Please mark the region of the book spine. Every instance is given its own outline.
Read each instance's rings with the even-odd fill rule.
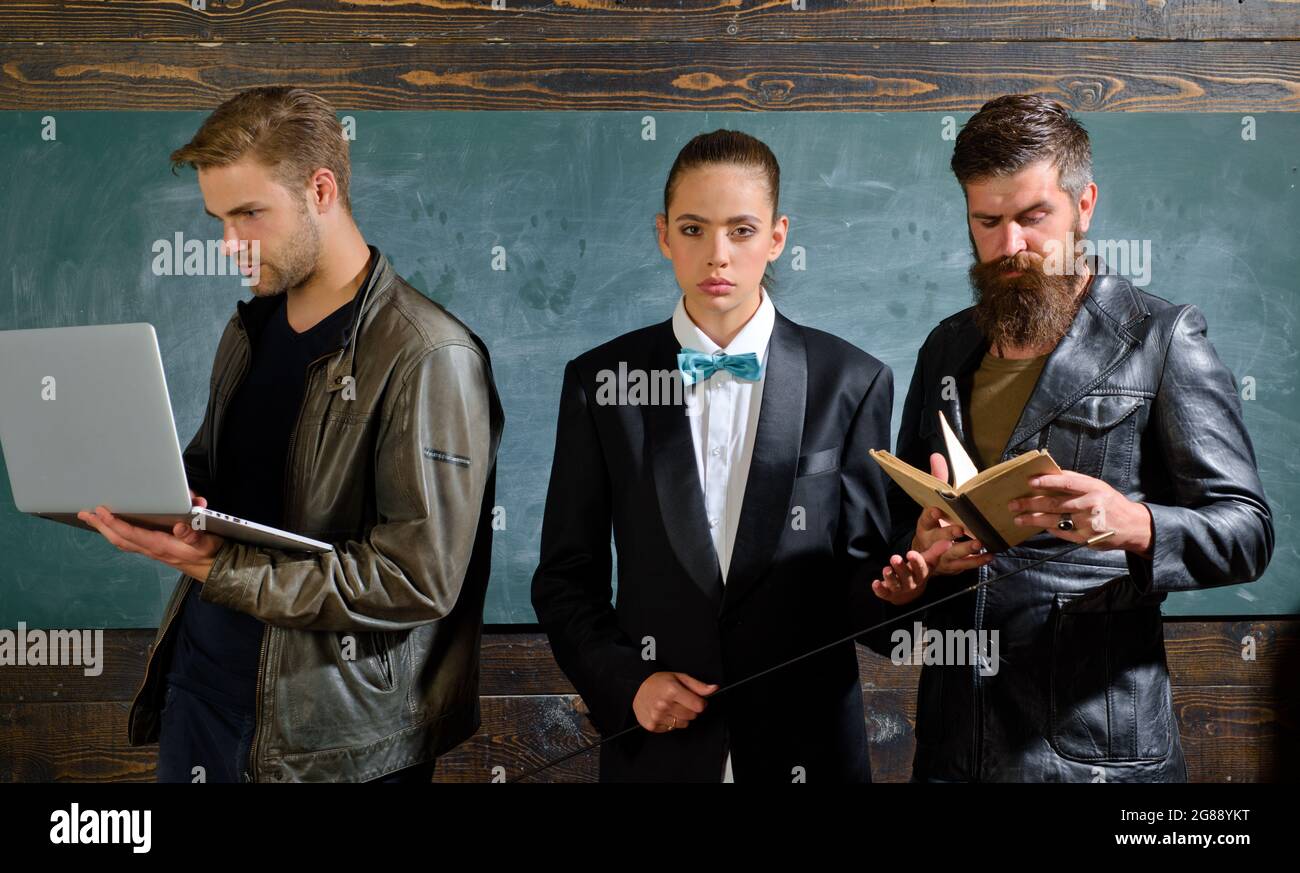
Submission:
[[[962,520],[968,533],[973,535],[989,552],[999,553],[1011,548],[997,530],[979,511],[966,495],[959,495],[952,497],[939,493],[941,497],[954,509],[954,513]]]

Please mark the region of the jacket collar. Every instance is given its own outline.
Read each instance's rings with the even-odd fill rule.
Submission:
[[[354,364],[359,332],[365,319],[385,301],[393,283],[395,273],[389,260],[374,245],[368,245],[371,265],[368,274],[353,299],[353,311],[350,321],[338,337],[339,346],[334,353],[327,370],[327,391],[341,390],[347,383],[346,377],[355,377]],[[269,317],[281,303],[278,295],[270,297],[255,297],[250,300],[242,300],[237,303],[237,317],[244,328],[251,346],[255,346],[258,338]]]
[[[1141,297],[1125,277],[1108,273],[1104,261],[1093,262],[1093,278],[1069,330],[1050,354],[1004,450],[1010,450],[1024,442],[1106,379],[1142,341],[1136,329],[1150,314]],[[952,373],[963,386],[978,367],[990,345],[974,323],[973,307],[949,319],[948,354],[944,355],[949,365],[942,372]],[[961,417],[962,391],[944,391],[939,405],[959,437],[969,445]]]

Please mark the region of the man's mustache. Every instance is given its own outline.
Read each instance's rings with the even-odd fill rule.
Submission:
[[[1027,250],[1014,255],[1001,257],[990,261],[978,263],[977,268],[986,275],[997,276],[1012,272],[1043,272],[1044,258]]]

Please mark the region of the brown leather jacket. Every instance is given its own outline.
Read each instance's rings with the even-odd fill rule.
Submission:
[[[229,540],[220,549],[200,595],[206,600],[254,615],[266,622],[257,685],[257,723],[245,779],[255,781],[365,781],[439,755],[471,736],[479,726],[478,684],[483,602],[489,575],[496,457],[504,421],[486,347],[465,325],[407,284],[373,246],[376,263],[368,283],[358,290],[356,311],[341,348],[309,364],[304,401],[289,446],[285,483],[285,529],[334,544],[333,553],[313,554],[255,547]],[[204,420],[184,454],[189,485],[200,495],[222,474],[215,463],[223,413],[248,368],[252,345],[273,303],[271,297],[239,302],[217,348]],[[173,622],[193,580],[183,575],[168,603],[127,722],[130,744],[157,742]]]

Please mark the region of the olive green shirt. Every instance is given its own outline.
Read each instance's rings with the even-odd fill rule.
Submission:
[[[1026,359],[1004,359],[987,352],[974,376],[971,392],[970,418],[973,443],[978,453],[977,466],[982,470],[997,464],[1027,402],[1047,359],[1048,354]]]

